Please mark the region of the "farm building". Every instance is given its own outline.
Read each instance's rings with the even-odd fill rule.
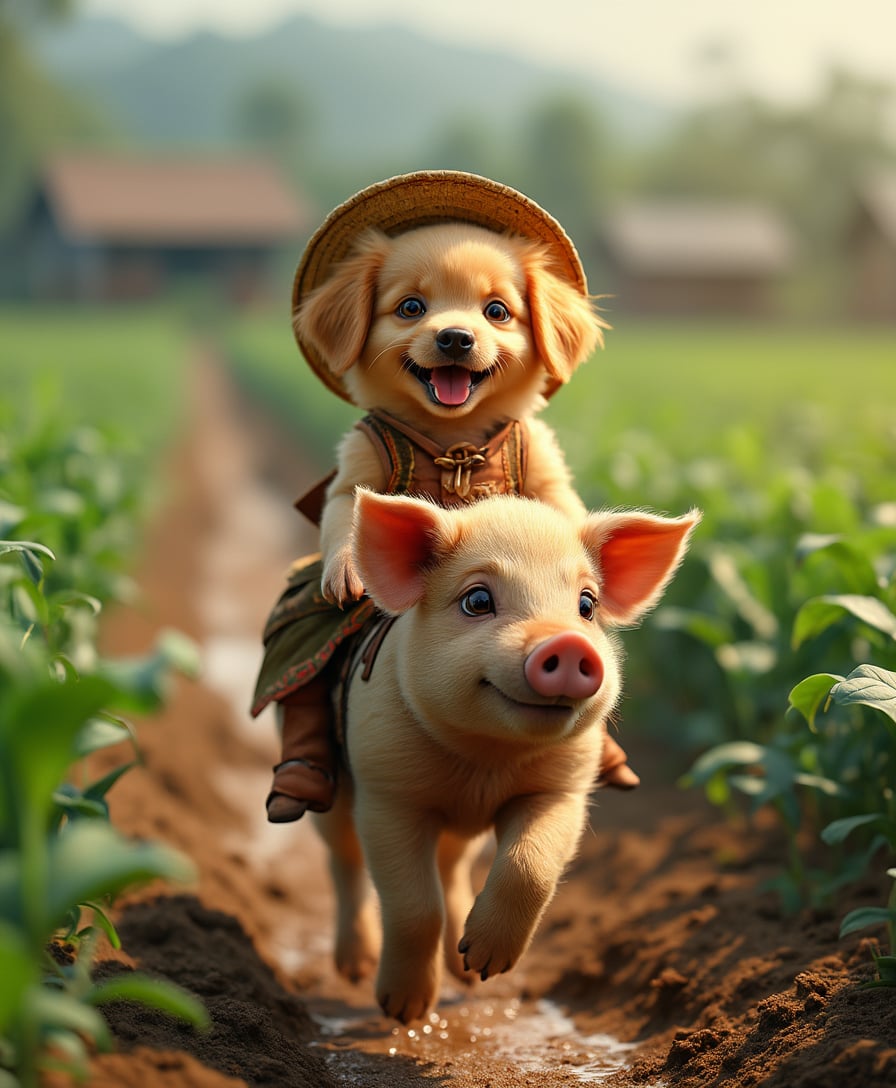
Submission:
[[[49,160],[37,181],[14,244],[20,256],[21,291],[34,299],[122,300],[150,298],[184,282],[200,280],[211,284],[229,301],[246,301],[265,293],[274,262],[286,245],[294,252],[308,221],[301,203],[271,163],[250,159],[125,157],[96,154],[64,154]]]
[[[864,319],[895,321],[896,317],[896,170],[886,171],[881,170],[869,177],[859,186],[857,194],[857,207],[847,241],[852,279],[851,296],[851,308],[854,316]]]
[[[761,316],[773,312],[775,290],[792,266],[796,246],[788,226],[769,208],[756,204],[709,202],[660,201],[624,204],[611,213],[599,243],[608,272],[607,293],[614,297],[614,309],[649,314]]]

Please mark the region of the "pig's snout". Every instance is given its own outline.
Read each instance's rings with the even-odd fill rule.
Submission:
[[[563,632],[542,642],[529,654],[524,664],[524,673],[527,681],[538,694],[549,697],[557,696],[575,699],[589,698],[598,691],[603,681],[604,669],[600,656],[590,642],[581,634],[574,632]]]

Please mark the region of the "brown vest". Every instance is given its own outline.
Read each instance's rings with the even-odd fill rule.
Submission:
[[[385,493],[426,496],[445,506],[457,506],[496,494],[523,494],[526,474],[526,447],[524,426],[518,421],[510,421],[498,430],[483,447],[460,441],[444,450],[426,436],[381,410],[375,410],[355,425],[368,436],[379,455],[388,479]]]
[[[380,458],[388,481],[383,493],[429,497],[443,506],[457,506],[496,494],[523,495],[527,464],[527,428],[519,421],[510,421],[498,430],[483,447],[461,441],[444,450],[426,436],[381,410],[374,410],[354,425],[369,437]],[[329,475],[295,503],[296,508],[318,526],[327,488],[336,472]]]

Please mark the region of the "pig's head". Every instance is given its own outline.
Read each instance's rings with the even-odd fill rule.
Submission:
[[[418,717],[440,729],[528,742],[557,740],[608,715],[621,691],[619,656],[612,629],[633,624],[657,603],[684,554],[700,512],[673,519],[637,511],[597,512],[576,524],[541,502],[511,497],[490,498],[460,509],[446,510],[424,501],[359,490],[356,494],[353,548],[355,561],[367,591],[381,610],[393,614],[410,613],[403,627],[403,651],[397,679],[403,695]]]

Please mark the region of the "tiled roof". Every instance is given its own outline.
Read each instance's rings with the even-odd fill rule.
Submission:
[[[772,210],[758,204],[710,202],[659,201],[623,205],[610,214],[604,237],[610,255],[622,268],[631,273],[670,276],[710,275],[715,276],[752,274],[773,275],[785,270],[793,257],[794,245],[788,228]]]
[[[50,159],[43,172],[42,187],[61,232],[71,240],[127,243],[224,244],[271,244],[297,237],[308,218],[298,199],[271,163],[253,159],[194,157],[127,157],[91,154],[66,154]]]

